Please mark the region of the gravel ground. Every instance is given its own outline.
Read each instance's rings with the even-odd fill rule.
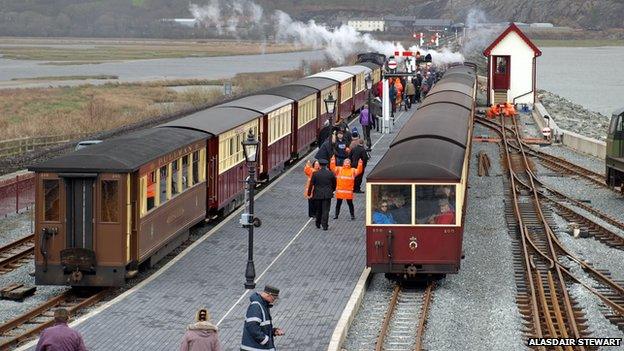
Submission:
[[[377,337],[393,290],[394,284],[385,278],[383,274],[373,274],[368,287],[362,301],[361,307],[355,317],[342,348],[344,350],[355,351],[374,350]]]
[[[466,257],[458,275],[447,275],[436,289],[425,336],[425,350],[522,350],[522,321],[515,302],[516,289],[512,261],[511,240],[507,232],[504,211],[503,175],[499,161],[499,149],[496,144],[474,143],[469,183],[470,187],[463,244]],[[480,150],[484,150],[491,159],[490,177],[477,177],[477,163],[474,157]],[[482,133],[477,126],[475,133]]]
[[[524,113],[518,111],[519,113],[517,119],[520,123],[521,128],[523,137],[536,138],[542,138],[543,136],[539,127],[535,121],[530,113]]]
[[[8,244],[16,240],[32,233],[33,229],[32,218],[32,210],[29,210],[22,213],[8,216],[8,217],[0,219],[0,246]]]
[[[558,157],[563,158],[568,161],[598,173],[604,174],[605,170],[605,160],[594,157],[590,155],[580,153],[561,145],[552,145],[550,146],[538,147],[538,150],[549,154]]]
[[[15,317],[16,316],[40,305],[51,297],[56,296],[69,288],[62,286],[38,286],[34,295],[25,299],[23,302],[19,302],[6,300],[0,300],[0,323],[3,323]],[[0,276],[0,288],[13,283],[19,283],[32,286],[36,285],[34,277],[30,276],[28,272],[34,272],[34,262],[32,261],[6,274]]]
[[[612,248],[592,238],[574,238],[571,234],[566,231],[568,226],[569,222],[557,214],[553,213],[553,218],[558,227],[555,231],[557,236],[566,249],[591,264],[598,269],[606,269],[612,273],[612,277],[617,280],[624,280],[624,251]]]

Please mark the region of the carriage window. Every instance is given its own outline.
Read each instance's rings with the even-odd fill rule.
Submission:
[[[147,211],[149,211],[155,207],[156,203],[155,204],[156,185],[156,181],[155,177],[156,177],[154,170],[148,174],[147,179],[147,196],[146,200],[147,206]]]
[[[59,190],[59,180],[43,180],[44,204],[44,221],[59,221],[60,219],[59,203],[60,199]]]
[[[617,131],[619,132],[623,132],[624,130],[624,118],[621,114],[618,118],[617,127]]]
[[[456,224],[456,219],[455,212],[456,206],[455,185],[416,185],[416,224]]]
[[[164,166],[160,168],[160,202],[161,204],[168,200],[169,198],[167,190],[168,180],[168,166]]]
[[[101,222],[119,222],[119,196],[118,181],[114,180],[102,180],[101,185]]]
[[[199,155],[199,160],[200,158],[199,165],[200,168],[199,173],[199,181],[203,182],[204,181],[206,180],[206,149],[204,148],[200,150]]]
[[[193,185],[198,183],[199,181],[199,166],[200,162],[199,151],[195,151],[192,155],[192,183]]]
[[[175,194],[179,194],[181,191],[179,180],[179,169],[178,160],[174,160],[172,163],[172,193]]]
[[[371,185],[371,214],[372,224],[412,224],[412,189],[411,185]]]
[[[182,186],[181,191],[187,190],[188,186],[188,175],[189,159],[189,155],[186,155],[182,157]]]

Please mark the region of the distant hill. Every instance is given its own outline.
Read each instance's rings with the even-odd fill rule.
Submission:
[[[624,0],[443,0],[437,1],[415,0],[257,0],[256,3],[263,7],[265,15],[279,9],[300,20],[314,19],[323,22],[335,23],[338,19],[356,16],[378,16],[387,14],[414,15],[420,18],[452,18],[459,22],[465,22],[469,10],[480,9],[485,15],[487,21],[551,22],[557,25],[595,29],[624,28]],[[209,31],[185,28],[175,28],[159,20],[165,18],[190,17],[188,0],[0,0],[0,36],[79,36],[102,37],[205,37],[214,34]],[[248,0],[220,0],[222,4],[239,2],[243,7],[249,6]],[[207,4],[214,0],[191,0],[192,3]]]

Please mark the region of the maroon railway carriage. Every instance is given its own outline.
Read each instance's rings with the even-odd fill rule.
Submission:
[[[365,81],[366,76],[372,74],[372,70],[364,65],[356,65],[352,66],[343,66],[332,69],[332,70],[344,72],[348,73],[353,75],[352,81],[353,95],[353,100],[352,113],[354,113],[362,108],[367,101],[367,91]]]
[[[467,196],[466,192],[470,157],[470,142],[472,135],[472,118],[474,113],[475,79],[467,80],[468,84],[458,88],[457,77],[441,80],[434,95],[429,95],[394,139],[388,151],[367,177],[367,209],[366,218],[367,266],[371,267],[373,272],[382,272],[392,279],[413,279],[458,272],[461,260],[463,229]],[[463,90],[468,95],[452,89]],[[444,85],[452,90],[445,90]]]
[[[285,86],[296,85],[301,85],[313,88],[317,90],[317,113],[316,134],[317,136],[325,122],[329,120],[329,114],[327,113],[324,101],[331,94],[334,99],[338,100],[338,84],[336,81],[326,78],[315,77],[317,78],[306,78],[289,83]]]
[[[294,100],[274,95],[259,94],[249,96],[220,105],[216,108],[235,107],[251,110],[262,114],[263,116],[259,132],[261,147],[259,174],[261,178],[272,179],[284,170],[286,164],[291,158],[292,143],[291,133],[293,132],[292,121]]]
[[[345,72],[331,70],[327,71],[321,72],[311,76],[312,77],[328,78],[338,83],[339,94],[336,98],[335,94],[333,97],[337,99],[336,114],[337,118],[333,118],[335,122],[338,118],[346,120],[349,118],[353,111],[353,75]]]
[[[319,90],[303,85],[291,84],[273,88],[263,91],[263,94],[276,95],[294,100],[292,127],[294,132],[291,135],[291,144],[292,148],[291,153],[293,158],[297,158],[309,151],[312,144],[316,141],[317,133],[318,107],[318,94]]]
[[[188,228],[205,217],[206,175],[205,171],[207,134],[195,131],[167,128],[154,128],[120,137],[29,167],[36,175],[35,236],[35,282],[41,285],[114,286],[123,284],[126,278],[135,275],[139,264],[144,262],[153,263],[176,247],[188,234]]]
[[[203,132],[208,136],[207,143],[207,184],[207,197],[205,201],[207,206],[209,217],[221,213],[226,214],[232,211],[244,201],[244,189],[245,185],[242,181],[247,177],[248,173],[244,158],[241,142],[246,139],[247,134],[251,129],[255,135],[262,138],[259,132],[263,115],[258,112],[246,109],[234,107],[224,107],[204,110],[165,124],[159,127],[188,129]]]

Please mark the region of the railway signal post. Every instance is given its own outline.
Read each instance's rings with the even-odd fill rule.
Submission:
[[[254,194],[256,181],[255,178],[255,171],[259,142],[254,135],[252,130],[250,130],[247,139],[241,142],[243,147],[243,151],[247,166],[249,175],[247,179],[248,204],[247,211],[241,215],[240,223],[241,223],[243,227],[248,227],[248,259],[245,274],[246,281],[244,285],[246,289],[255,289],[255,267],[253,259],[253,226],[260,227],[260,220],[254,216]]]

